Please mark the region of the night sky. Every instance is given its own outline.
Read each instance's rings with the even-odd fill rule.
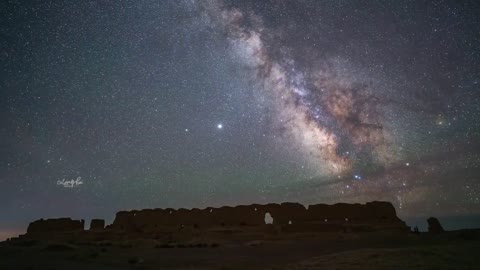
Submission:
[[[480,2],[474,1],[298,1],[11,1],[0,2],[0,236],[24,230],[30,221],[44,217],[104,218],[111,222],[116,211],[147,208],[184,208],[292,201],[307,204],[384,200],[393,202],[401,218],[430,216],[472,216],[480,214],[480,27]]]

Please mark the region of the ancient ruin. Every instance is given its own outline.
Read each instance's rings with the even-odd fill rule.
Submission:
[[[84,220],[73,220],[70,218],[60,218],[58,219],[45,219],[47,220],[41,219],[30,223],[27,229],[27,234],[37,233],[52,232],[61,232],[80,231],[84,230]]]
[[[244,206],[197,209],[188,210],[184,209],[149,209],[118,212],[110,229],[117,230],[135,232],[167,231],[185,229],[207,229],[217,227],[233,227],[237,226],[248,227],[265,226],[265,218],[267,214],[273,218],[272,224],[288,231],[317,231],[368,230],[408,230],[407,225],[396,216],[395,208],[388,202],[371,202],[364,204],[349,204],[341,203],[333,205],[318,204],[309,206],[308,209],[298,203],[289,203],[261,205],[257,204]]]
[[[392,231],[409,232],[409,227],[396,216],[396,212],[391,203],[374,201],[363,204],[352,204],[340,203],[332,205],[321,204],[311,205],[307,208],[301,204],[295,203],[268,204],[264,205],[257,204],[236,206],[234,207],[226,206],[218,208],[210,207],[203,209],[149,209],[118,212],[112,224],[105,227],[104,220],[95,219],[91,222],[90,231],[110,232],[119,235],[141,235],[145,237],[152,235],[164,235],[196,233],[235,228],[241,231],[263,231],[267,230],[285,233],[318,232],[352,232],[375,231]],[[84,230],[84,220],[58,219],[39,220],[31,223],[28,228],[27,235],[32,233],[82,231]]]
[[[103,230],[105,227],[105,220],[101,219],[92,219],[90,225],[90,230]]]

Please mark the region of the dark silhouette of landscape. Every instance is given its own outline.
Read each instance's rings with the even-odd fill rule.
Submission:
[[[41,219],[30,223],[25,234],[0,243],[0,269],[476,269],[478,259],[474,256],[480,245],[480,230],[476,229],[453,231],[445,231],[436,217],[428,218],[428,232],[419,232],[418,227],[410,228],[398,217],[392,203],[375,201],[364,204],[352,204],[340,203],[332,205],[319,204],[306,207],[297,203],[268,204],[264,205],[258,204],[199,209],[149,209],[118,212],[112,224],[106,225],[104,219],[93,219],[86,231],[84,220],[73,220],[69,218]]]

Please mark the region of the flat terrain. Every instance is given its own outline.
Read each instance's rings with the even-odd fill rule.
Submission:
[[[0,245],[0,269],[83,269],[245,269],[480,269],[480,232],[476,230],[450,232],[438,235],[422,234],[364,233],[359,234],[345,233],[286,235],[253,240],[228,242],[217,239],[197,239],[193,241],[173,243],[164,243],[154,240],[78,243],[62,243],[51,241],[37,241],[23,240],[4,242]]]

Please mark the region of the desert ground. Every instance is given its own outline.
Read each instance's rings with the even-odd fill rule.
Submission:
[[[424,233],[416,234],[410,233],[375,232],[367,233],[319,233],[311,234],[267,235],[253,239],[247,236],[237,235],[226,242],[214,237],[200,238],[182,242],[165,242],[150,239],[138,240],[75,242],[63,242],[43,240],[22,240],[2,242],[0,246],[0,269],[48,269],[52,270],[67,269],[200,269],[311,269],[480,269],[480,230],[462,230],[438,234]]]

